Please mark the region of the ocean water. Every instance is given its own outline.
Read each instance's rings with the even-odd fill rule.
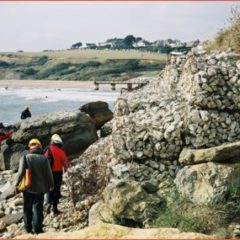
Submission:
[[[114,107],[114,103],[120,94],[118,90],[117,91],[107,90],[101,90],[97,91],[90,89],[66,89],[38,88],[11,88],[5,89],[4,87],[0,88],[0,122],[3,122],[4,125],[14,124],[20,120],[20,116],[23,109],[25,105],[29,105],[32,116],[40,115],[51,112],[63,110],[71,111],[77,109],[84,104],[89,102],[96,101],[104,101],[108,103],[110,108],[112,111]]]

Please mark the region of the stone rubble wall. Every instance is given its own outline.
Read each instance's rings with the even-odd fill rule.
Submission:
[[[195,204],[199,205],[216,201],[221,201],[232,194],[238,194],[239,184],[239,171],[238,144],[224,146],[228,143],[233,143],[240,140],[239,84],[240,80],[240,55],[225,53],[204,54],[198,55],[190,54],[185,57],[174,57],[170,60],[170,64],[159,74],[159,79],[154,79],[145,87],[136,91],[121,95],[115,105],[114,117],[112,123],[112,136],[114,152],[119,160],[117,164],[110,166],[112,174],[108,185],[103,193],[103,197],[90,209],[89,222],[100,222],[102,216],[110,222],[114,222],[113,216],[123,222],[127,220],[135,224],[140,224],[147,226],[149,218],[142,212],[143,219],[138,219],[139,213],[133,213],[132,207],[125,206],[123,201],[119,201],[113,197],[108,199],[108,191],[114,188],[117,193],[123,191],[119,198],[124,197],[126,192],[131,192],[131,184],[138,186],[138,192],[146,193],[157,198],[151,200],[152,204],[157,204],[167,189],[173,187],[167,183],[170,176],[174,181],[176,189],[182,197],[190,200]],[[199,158],[195,152],[190,154],[186,161],[179,162],[179,157],[183,150],[188,151],[203,151],[207,157],[201,155],[204,160]],[[141,201],[133,208],[138,209],[149,201],[143,196]],[[219,151],[226,155],[231,150],[230,157],[219,157]],[[132,213],[132,217],[124,213]],[[187,161],[190,166],[184,166]],[[209,164],[207,160],[215,162]],[[99,215],[104,208],[104,213]],[[124,209],[120,214],[119,209]],[[192,155],[196,156],[192,161]],[[215,149],[216,145],[220,148]],[[209,148],[215,148],[208,151]],[[111,204],[115,206],[110,208]],[[190,164],[202,163],[195,165]]]
[[[186,56],[174,57],[170,60],[170,64],[160,73],[159,78],[152,81],[145,87],[138,91],[122,95],[118,100],[115,107],[113,126],[113,141],[115,153],[126,162],[131,161],[142,163],[154,161],[157,169],[162,169],[173,177],[179,170],[176,163],[180,153],[184,147],[198,149],[217,146],[226,142],[233,142],[240,139],[240,113],[239,109],[240,103],[239,91],[240,77],[240,55],[224,52],[218,53],[197,55],[191,54]]]

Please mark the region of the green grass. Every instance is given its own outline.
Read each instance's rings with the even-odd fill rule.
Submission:
[[[18,57],[28,58],[35,57],[39,57],[44,55],[48,57],[49,59],[62,60],[67,59],[79,62],[80,61],[84,62],[89,61],[94,59],[100,61],[104,61],[108,59],[135,59],[156,60],[165,61],[167,56],[166,54],[149,53],[145,53],[133,50],[124,51],[122,50],[97,50],[84,49],[80,50],[71,50],[65,51],[43,52],[32,52],[12,53],[12,54],[17,56]]]
[[[216,201],[206,204],[198,205],[183,197],[178,193],[176,188],[173,182],[169,179],[170,186],[169,191],[162,195],[163,198],[166,199],[166,205],[157,206],[153,206],[152,212],[154,212],[154,217],[151,223],[151,227],[170,227],[177,228],[183,231],[190,232],[197,232],[207,234],[216,234],[217,236],[225,238],[228,237],[228,225],[232,222],[239,222],[240,209],[239,202],[239,198],[236,192],[236,188],[234,191],[230,189],[229,195],[224,199],[220,199]],[[225,234],[224,236],[220,234]]]
[[[0,53],[0,79],[3,79],[10,74],[16,76],[20,79],[39,79],[62,80],[82,80],[84,81],[88,80],[92,81],[95,80],[126,80],[135,77],[148,75],[152,75],[161,70],[165,65],[167,58],[165,54],[148,53],[144,53],[131,50],[131,51],[96,50],[95,50],[73,50],[69,51],[43,52],[36,52],[30,53],[26,52],[10,53]]]

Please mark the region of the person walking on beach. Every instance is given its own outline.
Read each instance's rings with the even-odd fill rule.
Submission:
[[[42,145],[38,139],[31,139],[28,145],[29,149],[28,153],[20,159],[18,172],[15,184],[16,192],[18,192],[17,187],[25,174],[27,167],[30,171],[31,175],[31,186],[27,190],[23,191],[23,205],[24,223],[24,227],[27,233],[34,233],[38,234],[43,232],[43,210],[44,194],[48,192],[54,188],[54,184],[53,177],[50,165],[48,160],[43,154]]]
[[[31,118],[29,117],[31,117],[31,113],[29,109],[29,105],[28,107],[27,104],[21,114],[21,119]]]
[[[51,138],[50,146],[45,150],[45,155],[49,160],[52,169],[54,181],[54,189],[48,193],[47,194],[47,213],[51,213],[54,217],[55,216],[60,213],[59,209],[58,208],[59,199],[61,198],[61,190],[63,171],[67,170],[69,166],[68,158],[67,158],[66,154],[62,148],[63,142],[61,138],[58,134],[54,134]]]

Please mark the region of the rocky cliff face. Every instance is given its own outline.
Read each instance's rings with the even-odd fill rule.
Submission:
[[[165,193],[176,191],[182,199],[186,199],[196,206],[201,206],[227,200],[232,193],[237,199],[239,195],[237,190],[240,186],[238,179],[239,169],[238,143],[225,147],[223,144],[236,142],[240,140],[239,88],[240,80],[240,55],[225,52],[208,54],[204,53],[200,55],[190,54],[185,57],[173,57],[168,66],[159,74],[159,79],[151,82],[142,89],[122,95],[116,102],[112,130],[112,141],[107,143],[106,146],[112,144],[113,151],[112,156],[114,160],[107,165],[111,174],[109,182],[104,191],[102,199],[95,204],[90,211],[89,222],[105,221],[133,226],[148,226],[156,215],[152,214],[152,209],[158,209],[158,215],[167,214],[163,204],[170,205]],[[202,151],[203,155],[192,154],[187,160],[179,159],[180,153],[187,150]],[[231,158],[227,153],[231,148]],[[213,147],[212,152],[206,148]],[[169,179],[175,180],[173,185]],[[218,147],[217,151],[214,147]]]

